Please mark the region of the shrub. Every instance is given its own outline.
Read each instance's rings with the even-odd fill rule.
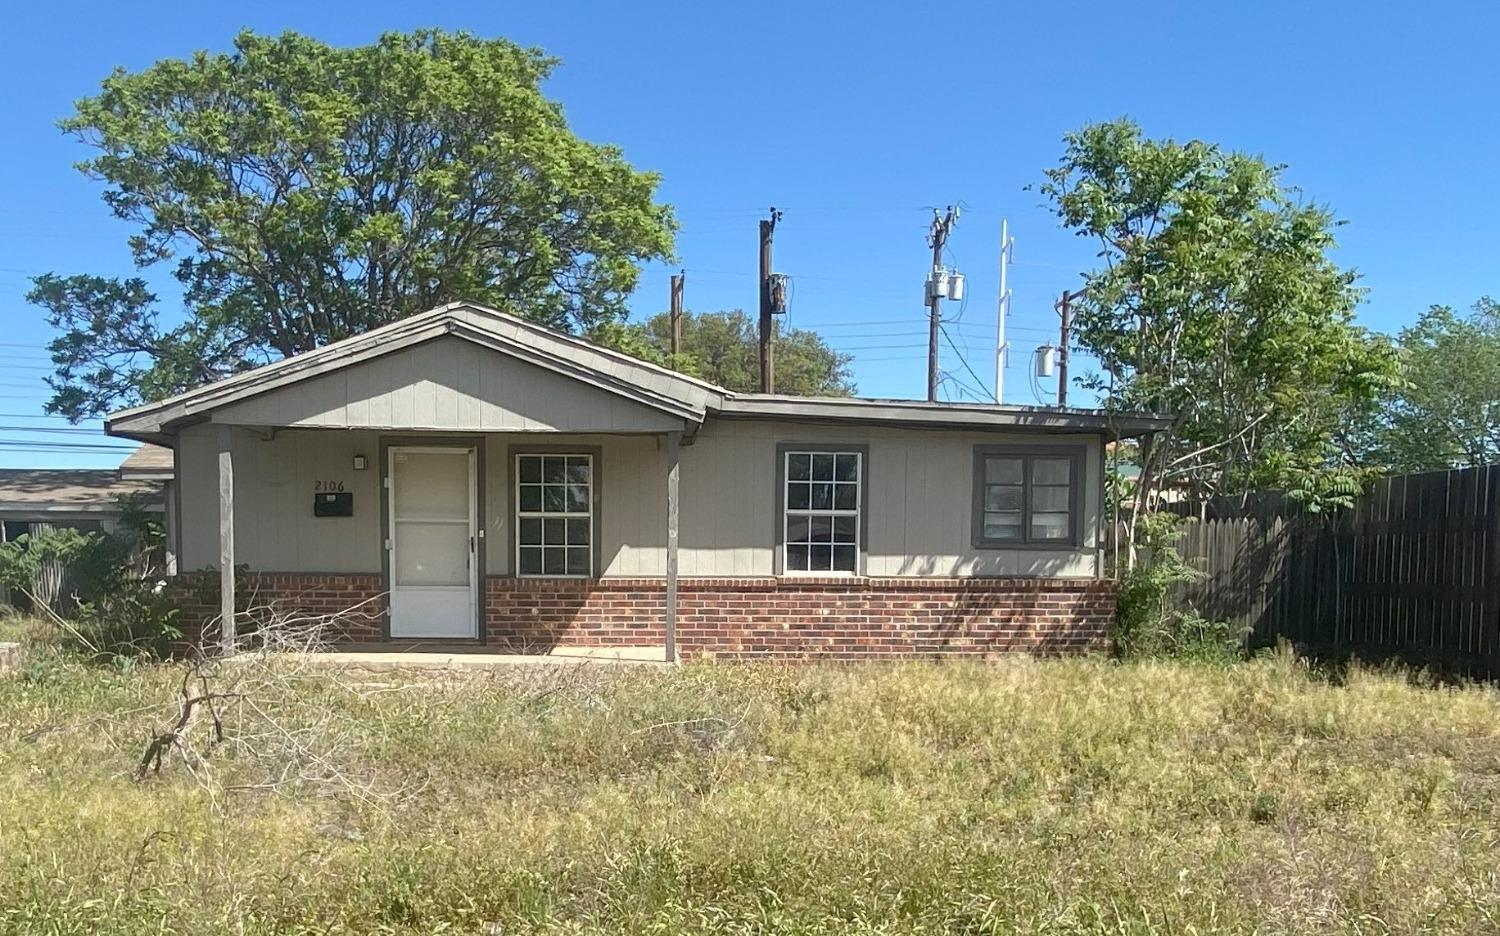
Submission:
[[[71,528],[51,528],[25,535],[0,547],[0,583],[26,592],[42,603],[64,632],[63,641],[102,659],[163,654],[171,642],[181,636],[175,624],[177,611],[162,593],[162,561],[164,533],[161,524],[136,501],[126,501],[115,533],[85,533]],[[63,602],[56,593],[42,593],[37,584],[58,569],[65,569],[71,592]]]
[[[1136,527],[1136,562],[1122,574],[1114,637],[1117,652],[1124,657],[1169,658],[1219,663],[1242,659],[1244,631],[1225,621],[1206,619],[1193,608],[1182,606],[1178,587],[1203,576],[1181,556],[1175,544],[1181,538],[1180,517],[1159,513],[1142,516]]]

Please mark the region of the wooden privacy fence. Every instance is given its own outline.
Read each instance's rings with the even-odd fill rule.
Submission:
[[[1230,620],[1249,629],[1251,643],[1265,646],[1282,637],[1312,649],[1354,652],[1366,656],[1398,656],[1500,673],[1500,465],[1393,476],[1381,479],[1349,509],[1323,515],[1309,514],[1277,494],[1211,502],[1203,519],[1189,519],[1179,549],[1207,577],[1182,588],[1182,596],[1206,617]]]

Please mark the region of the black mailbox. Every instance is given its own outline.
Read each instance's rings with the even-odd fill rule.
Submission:
[[[353,515],[353,497],[352,492],[335,492],[331,493],[314,493],[314,516],[319,517],[348,517]]]

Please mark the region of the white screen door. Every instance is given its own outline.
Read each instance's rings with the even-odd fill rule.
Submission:
[[[411,447],[389,448],[388,482],[389,508],[390,631],[393,638],[472,638],[476,636],[478,582],[476,528],[477,511],[476,452],[470,447]]]

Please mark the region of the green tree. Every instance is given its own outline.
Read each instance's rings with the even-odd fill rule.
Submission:
[[[229,54],[198,53],[186,60],[165,60],[135,74],[116,70],[61,126],[95,151],[79,168],[106,185],[105,200],[116,217],[139,226],[129,245],[140,268],[168,263],[185,296],[183,315],[166,324],[144,280],[48,275],[37,278],[30,296],[64,334],[51,345],[57,369],[49,409],[76,419],[167,394],[315,347],[458,298],[484,301],[560,328],[592,329],[621,318],[641,262],[670,257],[675,226],[669,207],[654,202],[658,176],[634,170],[615,148],[582,141],[569,130],[560,107],[539,90],[556,60],[508,41],[426,30],[383,35],[374,45],[340,49],[294,33],[272,37],[243,32]]]
[[[670,315],[663,313],[652,317],[639,329],[639,342],[627,350],[738,392],[756,392],[759,388],[759,363],[758,322],[741,310],[696,314],[685,311],[681,323],[682,333],[681,352],[674,360],[670,355]],[[780,394],[815,396],[852,396],[856,390],[849,368],[853,356],[831,348],[818,332],[802,329],[779,330],[779,322],[774,337],[775,391]]]
[[[1388,396],[1368,435],[1370,458],[1398,472],[1472,466],[1500,462],[1500,304],[1486,296],[1475,303],[1469,315],[1461,316],[1448,306],[1433,306],[1398,336],[1404,379]]]
[[[1387,341],[1352,323],[1360,295],[1353,272],[1339,268],[1329,257],[1336,221],[1327,209],[1303,200],[1281,183],[1282,167],[1205,143],[1146,139],[1136,124],[1125,120],[1086,127],[1068,136],[1061,164],[1047,172],[1043,190],[1065,227],[1100,244],[1102,265],[1086,276],[1087,293],[1077,306],[1076,338],[1104,367],[1086,381],[1111,408],[1152,411],[1174,416],[1173,428],[1140,446],[1138,493],[1128,520],[1153,507],[1165,486],[1203,497],[1284,485],[1307,491],[1341,490],[1344,485],[1315,482],[1309,476],[1360,471],[1339,443],[1338,429],[1352,411],[1370,405],[1396,378],[1395,356]]]

